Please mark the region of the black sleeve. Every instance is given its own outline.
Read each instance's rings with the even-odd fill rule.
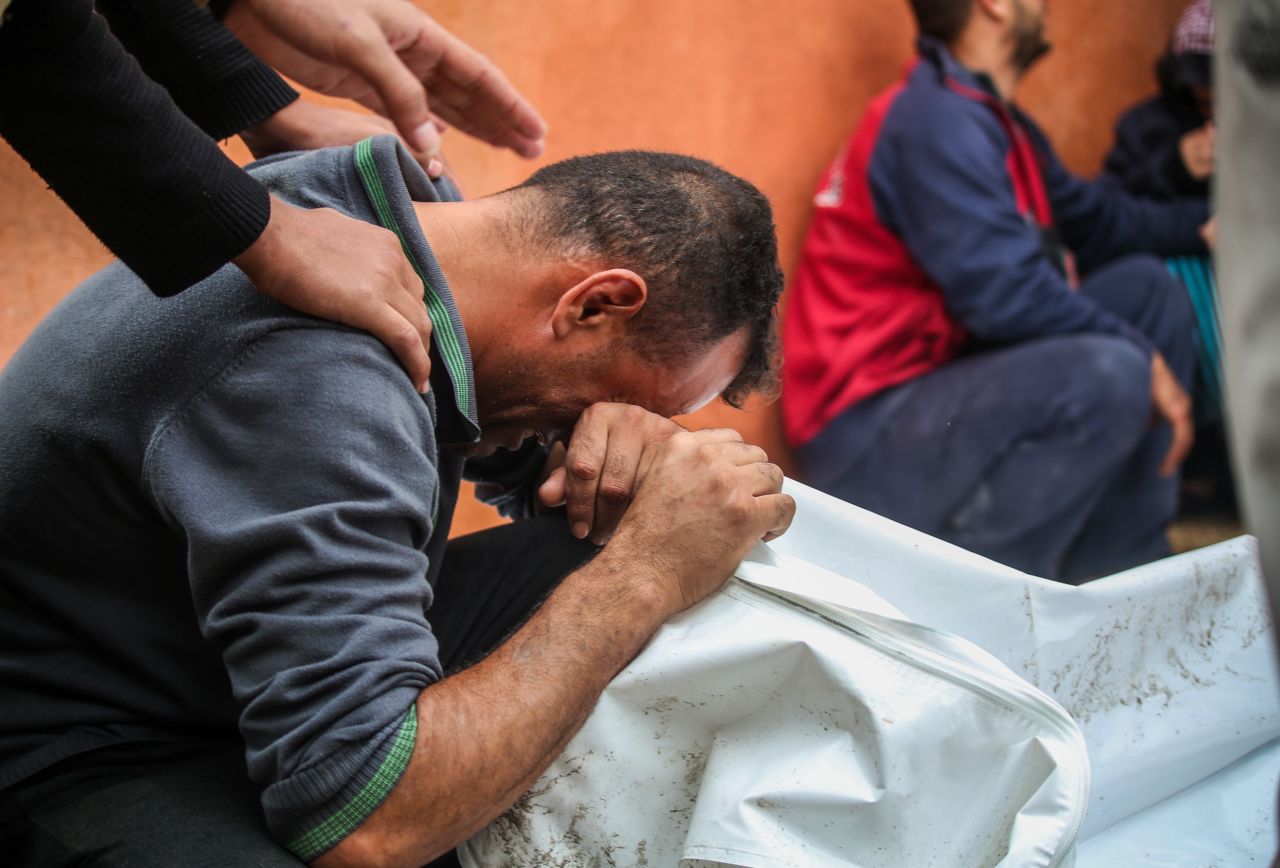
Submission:
[[[1117,125],[1114,146],[1105,159],[1102,180],[1133,195],[1165,201],[1185,197],[1208,197],[1208,184],[1192,177],[1185,168],[1179,149],[1179,143],[1183,133],[1175,117],[1162,110],[1155,99],[1126,112]]]
[[[254,55],[208,11],[189,0],[96,0],[96,8],[107,20],[113,34],[136,59],[148,76],[165,87],[182,111],[215,139],[227,138],[263,120],[297,98],[297,93]]]
[[[246,249],[261,233],[270,217],[268,191],[224,155],[213,140],[181,112],[165,89],[147,77],[94,11],[91,0],[13,0],[0,31],[0,133],[99,238],[159,295],[173,294],[207,276]]]

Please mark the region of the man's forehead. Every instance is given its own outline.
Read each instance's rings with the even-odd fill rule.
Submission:
[[[695,411],[708,404],[722,393],[736,377],[744,364],[750,335],[749,330],[745,327],[714,344],[705,352],[674,372],[672,397],[677,406],[673,415],[684,415]]]

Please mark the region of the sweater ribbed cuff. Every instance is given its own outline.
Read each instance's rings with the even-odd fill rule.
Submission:
[[[215,139],[222,139],[239,133],[259,123],[298,99],[300,95],[271,69],[261,64],[254,64],[243,68],[223,81],[215,97],[202,106],[193,119]]]
[[[134,5],[145,12],[147,21],[161,41],[160,45],[147,47],[158,51],[177,74],[173,80],[165,82],[186,114],[213,138],[222,139],[238,133],[270,116],[297,98],[298,94],[273,70],[258,58],[215,18],[211,11],[189,2],[165,2],[161,0],[133,0]]]
[[[209,276],[248,248],[262,234],[270,218],[270,196],[265,187],[229,160],[223,165],[218,165],[212,173],[216,176],[206,189],[216,190],[216,195],[207,196],[202,210],[162,229],[166,237],[148,239],[147,249],[134,258],[125,250],[118,250],[121,259],[159,296],[171,296]]]

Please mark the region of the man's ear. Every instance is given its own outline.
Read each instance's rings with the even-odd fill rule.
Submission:
[[[556,305],[552,318],[553,331],[557,337],[562,338],[572,333],[573,329],[584,328],[608,330],[624,326],[647,302],[647,286],[644,279],[631,270],[618,268],[593,273],[563,293]]]

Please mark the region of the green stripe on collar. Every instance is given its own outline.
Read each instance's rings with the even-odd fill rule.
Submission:
[[[469,435],[473,440],[479,437],[479,429],[468,416],[468,408],[472,402],[472,385],[467,375],[468,365],[458,336],[454,331],[452,318],[440,295],[428,280],[421,265],[413,254],[404,234],[393,213],[374,159],[371,138],[358,142],[354,148],[357,169],[367,194],[383,227],[392,231],[400,242],[403,250],[423,284],[424,297],[432,323],[434,339],[453,385],[456,403]]]
[[[354,830],[385,800],[399,781],[410,761],[415,744],[418,725],[416,706],[411,705],[396,735],[392,747],[372,777],[350,801],[319,825],[290,842],[286,847],[303,861],[308,862],[330,849]]]

